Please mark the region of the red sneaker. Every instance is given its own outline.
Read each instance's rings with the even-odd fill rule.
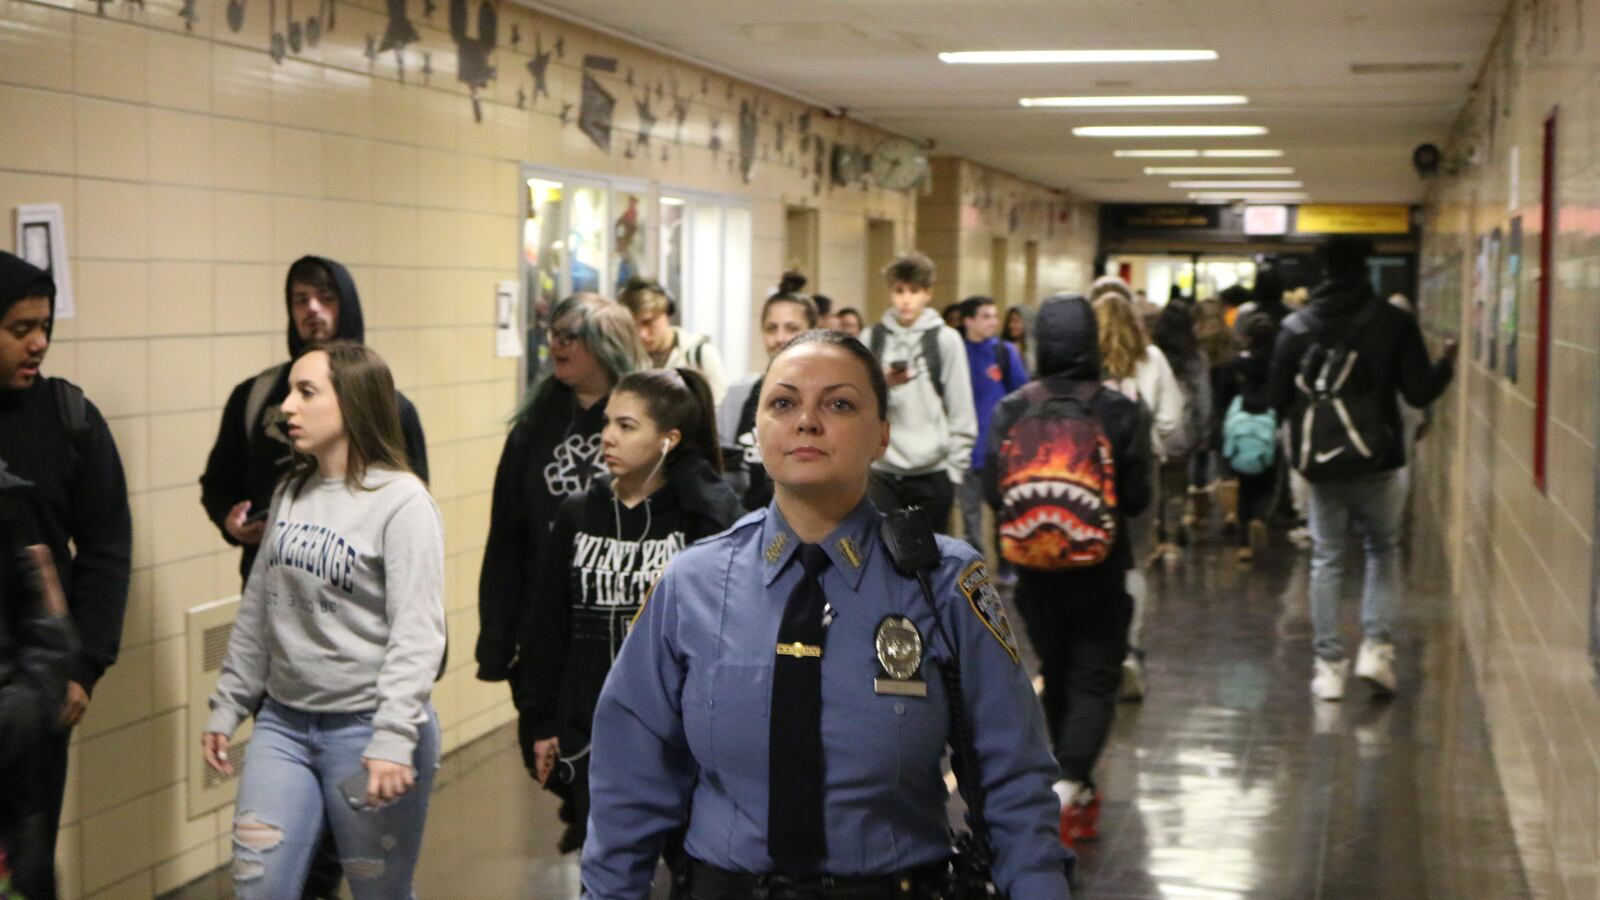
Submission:
[[[1077,841],[1090,841],[1098,839],[1098,822],[1101,805],[1100,797],[1097,792],[1088,804],[1069,803],[1062,809],[1060,819],[1060,838],[1064,846],[1072,849]]]

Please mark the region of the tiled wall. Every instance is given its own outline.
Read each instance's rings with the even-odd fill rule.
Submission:
[[[1417,467],[1425,525],[1450,546],[1460,630],[1473,656],[1486,708],[1495,758],[1532,882],[1541,896],[1600,897],[1600,695],[1588,649],[1595,584],[1591,581],[1596,504],[1596,413],[1600,406],[1600,23],[1577,3],[1515,2],[1445,156],[1460,166],[1430,188],[1424,260],[1424,316],[1434,334],[1459,333],[1463,345],[1458,383],[1436,408],[1435,436],[1423,442]],[[1504,327],[1495,364],[1476,348],[1483,318],[1475,302],[1475,261],[1482,239],[1498,228],[1507,236],[1515,216],[1522,218],[1523,236],[1515,383],[1508,377]],[[1533,479],[1539,281],[1551,279],[1551,326],[1547,489],[1540,492]],[[1543,122],[1559,107],[1552,272],[1539,271]]]
[[[935,261],[939,275],[935,288],[935,305],[943,306],[971,295],[990,295],[996,282],[994,275],[996,238],[1005,240],[1004,296],[995,297],[1004,306],[1038,304],[1041,299],[1059,291],[1085,291],[1092,279],[1098,232],[1095,205],[959,158],[934,159],[932,189],[918,200],[918,244]],[[1037,244],[1039,256],[1035,289],[1030,297],[1026,290],[1026,255],[1029,242]]]
[[[236,559],[201,512],[197,482],[229,388],[285,355],[282,274],[295,257],[313,251],[348,263],[362,290],[370,343],[386,356],[425,422],[435,493],[445,514],[451,667],[435,692],[449,750],[510,720],[506,689],[472,679],[476,584],[493,472],[516,389],[515,361],[492,357],[493,284],[517,276],[519,162],[618,174],[744,198],[754,210],[753,282],[759,291],[779,279],[786,205],[820,209],[819,289],[858,307],[868,297],[866,221],[892,220],[901,250],[915,235],[915,198],[863,186],[831,187],[820,142],[870,149],[884,135],[851,122],[824,118],[785,98],[504,4],[489,61],[498,75],[473,92],[456,75],[476,50],[472,33],[458,46],[448,31],[448,3],[402,2],[418,39],[398,51],[381,49],[393,28],[382,0],[338,0],[330,22],[327,3],[296,3],[298,41],[281,19],[289,4],[242,0],[236,29],[225,0],[0,1],[0,210],[49,201],[64,205],[79,316],[59,322],[45,371],[78,381],[109,418],[127,468],[135,523],[135,569],[121,660],[102,682],[77,739],[60,855],[67,897],[150,897],[227,861],[230,809],[187,819],[184,759],[198,741],[185,710],[184,611],[237,590]],[[612,148],[603,152],[577,125],[584,60],[589,55],[615,58],[617,71],[594,76],[617,100]],[[740,171],[741,138],[751,133],[749,174]],[[284,36],[281,62],[270,55],[275,30]],[[315,14],[322,34],[313,47],[307,17]],[[654,128],[642,127],[641,103],[651,106]]]

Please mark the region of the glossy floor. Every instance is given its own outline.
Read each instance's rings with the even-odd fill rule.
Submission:
[[[1123,705],[1099,775],[1105,798],[1101,840],[1081,849],[1079,898],[1514,898],[1527,896],[1463,648],[1454,637],[1437,579],[1424,565],[1412,565],[1399,665],[1400,696],[1382,702],[1354,683],[1343,704],[1316,703],[1307,692],[1310,664],[1306,585],[1308,555],[1279,540],[1261,565],[1241,569],[1229,550],[1212,544],[1195,550],[1177,567],[1153,571],[1146,637],[1150,694],[1142,705]],[[555,804],[525,777],[509,730],[502,730],[448,759],[435,799],[416,889],[421,898],[569,898],[578,893],[576,856],[557,856]],[[176,894],[184,900],[207,900],[232,894],[220,875]],[[1356,639],[1356,585],[1348,585],[1347,638]]]

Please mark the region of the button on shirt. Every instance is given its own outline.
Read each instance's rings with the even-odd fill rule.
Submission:
[[[585,891],[593,898],[646,898],[664,838],[687,820],[686,852],[692,857],[731,872],[768,873],[776,868],[767,851],[770,711],[776,640],[786,600],[804,573],[794,555],[801,542],[773,505],[742,518],[732,529],[685,550],[670,563],[626,640],[600,698],[594,721],[591,769],[591,823],[581,866]],[[896,572],[877,534],[881,517],[866,499],[835,532],[820,542],[833,563],[821,577],[831,616],[822,661],[822,729],[826,785],[827,873],[836,876],[885,875],[940,861],[951,854],[941,762],[949,727],[945,689],[936,666],[948,652],[917,582]],[[1003,622],[993,628],[959,587],[974,584],[982,562],[969,545],[940,536],[941,565],[931,581],[942,619],[960,648],[967,712],[975,733],[999,888],[1015,900],[1067,897],[1053,783],[1059,776],[1035,696]],[[927,697],[889,696],[875,693],[877,628],[887,615],[908,617],[922,634]]]

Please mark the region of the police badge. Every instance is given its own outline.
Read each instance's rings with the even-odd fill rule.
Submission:
[[[875,637],[876,652],[882,674],[874,680],[874,692],[881,695],[927,697],[927,684],[919,675],[922,659],[923,643],[921,634],[911,620],[903,616],[889,615],[881,621]]]

